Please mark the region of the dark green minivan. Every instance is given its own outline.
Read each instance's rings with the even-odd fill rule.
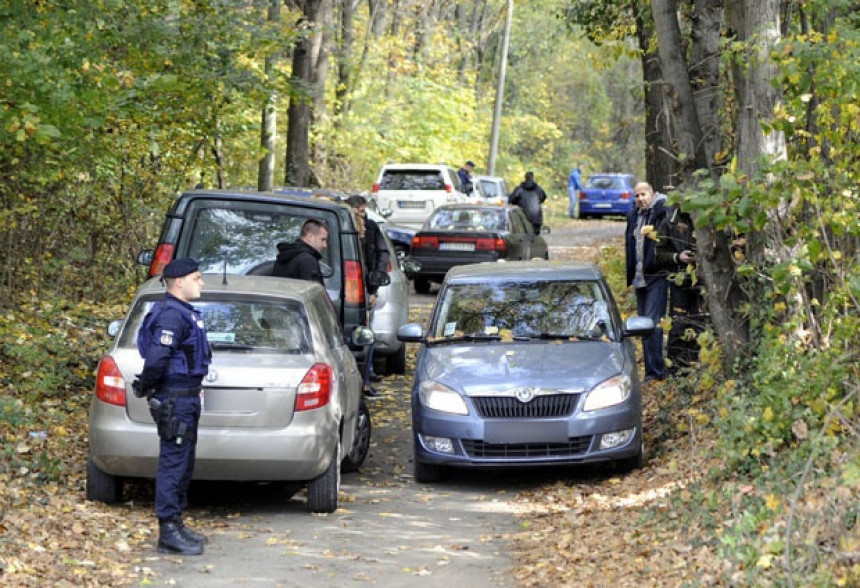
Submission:
[[[330,231],[328,246],[321,261],[331,268],[324,284],[346,335],[358,326],[368,327],[367,299],[362,249],[350,208],[342,203],[324,198],[235,190],[193,190],[181,194],[169,208],[155,250],[143,250],[138,257],[138,262],[149,266],[149,276],[159,276],[168,262],[174,258],[191,257],[197,260],[203,273],[216,273],[250,275],[271,275],[278,243],[295,241],[305,220],[318,217],[326,222]],[[365,359],[365,349],[352,348],[353,354],[361,365]]]

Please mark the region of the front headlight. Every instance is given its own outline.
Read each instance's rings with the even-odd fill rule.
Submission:
[[[583,411],[593,411],[617,405],[624,402],[629,398],[631,390],[631,382],[629,377],[625,375],[618,375],[603,382],[589,392],[583,406]]]
[[[424,381],[419,386],[419,398],[420,402],[424,407],[435,410],[448,413],[462,415],[469,415],[469,410],[462,396],[453,390],[442,384],[434,381]]]

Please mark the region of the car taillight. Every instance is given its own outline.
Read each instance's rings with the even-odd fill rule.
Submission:
[[[586,192],[583,190],[580,191],[580,195],[579,197],[580,201],[584,200],[588,200],[588,198]]]
[[[501,253],[506,252],[506,242],[501,238],[498,237],[494,238],[478,238],[476,241],[476,250],[487,251],[497,251]]]
[[[630,199],[632,197],[632,193],[628,192],[624,192],[620,194],[620,198],[626,200]]]
[[[453,186],[450,184],[445,183],[445,189],[447,193],[452,193],[453,191]]]
[[[170,244],[160,244],[157,248],[153,256],[149,272],[150,277],[161,275],[166,265],[172,260],[174,251],[174,245]]]
[[[365,297],[363,277],[360,262],[354,261],[346,261],[345,266],[345,303],[355,305],[363,305],[365,302]]]
[[[333,369],[330,365],[322,363],[317,363],[308,371],[300,383],[297,390],[295,411],[297,412],[316,409],[324,406],[330,402],[333,374]]]
[[[111,356],[105,356],[101,360],[98,366],[94,393],[97,398],[106,403],[118,406],[126,406],[127,402],[125,384],[124,379],[114,360]]]
[[[438,249],[439,243],[438,237],[432,236],[419,236],[417,235],[413,237],[412,248],[413,250],[420,249],[431,249],[435,250]]]
[[[389,258],[389,261],[386,267],[386,273],[391,273],[393,269],[393,264],[391,260]]]
[[[372,193],[378,193],[380,189],[380,184],[378,183],[374,183],[372,187]]]

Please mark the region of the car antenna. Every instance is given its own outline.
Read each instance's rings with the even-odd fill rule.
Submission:
[[[224,256],[223,274],[222,281],[222,285],[226,285],[228,284],[227,279],[227,267],[228,259],[226,253]]]

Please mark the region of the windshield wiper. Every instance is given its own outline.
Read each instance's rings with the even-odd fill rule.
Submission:
[[[603,335],[598,336],[582,335],[571,333],[564,334],[560,333],[542,332],[538,334],[514,336],[514,340],[520,341],[537,340],[555,340],[588,341],[599,341],[603,340]]]
[[[480,342],[485,341],[497,341],[501,340],[500,335],[494,334],[466,334],[462,335],[458,335],[449,337],[436,338],[427,342],[436,343],[443,343],[467,341],[469,342],[474,341]]]

